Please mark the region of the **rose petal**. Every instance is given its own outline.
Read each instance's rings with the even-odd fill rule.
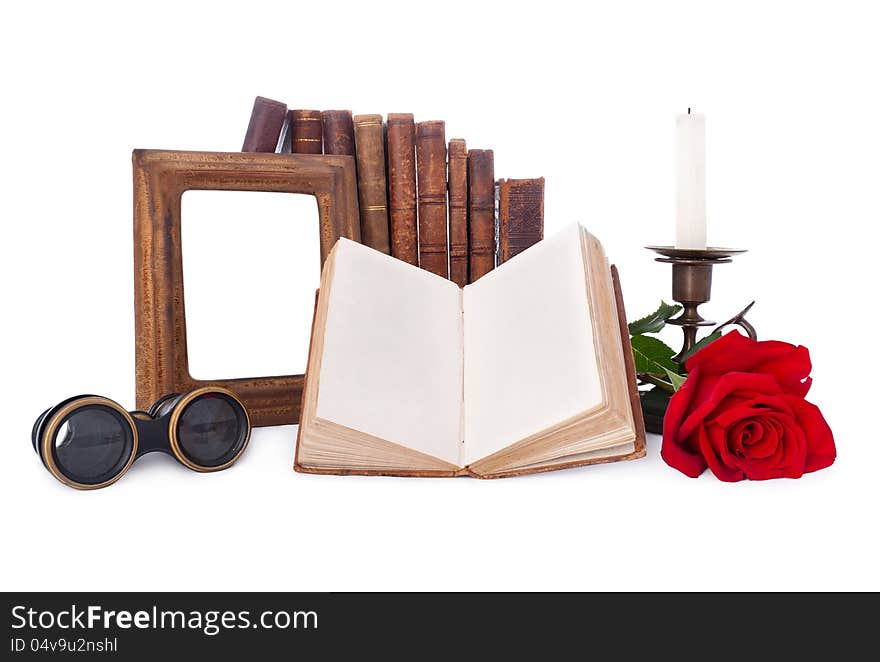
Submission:
[[[750,433],[749,429],[753,423],[750,419],[737,421],[726,433],[728,447],[733,454],[742,457],[746,454],[746,445],[750,439]]]
[[[686,367],[689,372],[697,367],[702,367],[705,375],[722,375],[732,372],[764,372],[782,378],[787,391],[790,387],[794,394],[800,393],[804,387],[800,382],[809,375],[811,366],[808,352],[805,348],[779,341],[756,341],[741,334],[737,331],[732,331],[699,351],[687,361]]]
[[[777,427],[769,423],[762,422],[755,422],[759,432],[754,433],[754,437],[748,445],[746,453],[747,457],[754,459],[761,459],[769,457],[775,452],[780,442],[780,437]]]
[[[767,395],[755,394],[755,396],[748,399],[741,399],[736,406],[718,406],[718,412],[713,418],[721,425],[728,427],[742,419],[760,416],[768,411],[778,411],[787,415],[794,415],[786,398],[782,395]]]
[[[789,397],[789,402],[794,410],[800,427],[804,432],[806,439],[806,452],[804,472],[812,472],[829,466],[836,460],[836,447],[832,432],[818,407],[807,401],[799,398]]]
[[[773,453],[764,458],[752,457],[743,467],[748,478],[754,480],[763,480],[782,477],[797,478],[801,476],[803,471],[805,452],[805,442],[803,434],[793,416],[777,412],[767,412],[761,419],[765,427],[782,430]]]
[[[726,397],[742,390],[748,393],[764,393],[772,395],[780,394],[781,390],[772,376],[748,373],[734,372],[722,376],[718,378],[710,395],[703,400],[693,399],[700,404],[687,414],[681,425],[681,434],[688,436],[717,409],[721,412],[729,407],[730,403],[721,406]],[[690,380],[690,375],[685,384]]]
[[[752,369],[754,371],[773,375],[780,386],[788,393],[804,397],[809,390],[812,381],[809,377],[812,367],[808,348],[801,346],[796,346],[792,351],[765,361],[755,365]]]
[[[782,456],[776,464],[784,477],[793,478],[800,478],[804,472],[807,445],[806,436],[794,416],[778,415],[774,417],[782,428],[784,432],[779,445],[783,452]]]
[[[690,405],[700,378],[700,372],[698,368],[689,375],[682,386],[671,398],[664,416],[663,435],[661,454],[662,459],[670,466],[693,478],[699,476],[706,468],[706,462],[699,452],[697,444],[689,443],[688,437],[681,432],[681,423]]]
[[[736,465],[736,460],[727,447],[724,429],[717,425],[699,427],[699,437],[700,449],[710,469],[717,478],[726,482],[735,482],[743,480],[745,474]]]

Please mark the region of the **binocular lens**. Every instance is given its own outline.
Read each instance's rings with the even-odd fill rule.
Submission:
[[[180,415],[177,427],[177,436],[181,452],[192,462],[203,467],[219,467],[231,461],[242,449],[247,439],[248,426],[245,412],[237,401],[221,393],[211,393],[200,396],[186,405]]]
[[[119,412],[101,405],[92,405],[75,410],[59,424],[52,447],[55,462],[61,472],[77,483],[88,485],[100,484],[114,477],[125,467],[133,452],[134,440],[133,432],[128,422]]]

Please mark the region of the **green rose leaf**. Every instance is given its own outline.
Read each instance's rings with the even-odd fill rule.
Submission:
[[[640,396],[643,412],[647,415],[653,416],[662,419],[666,412],[671,394],[657,387],[653,387],[652,389],[640,392]]]
[[[693,347],[684,354],[680,360],[682,370],[687,360],[701,349],[705,347],[721,337],[722,335],[721,331],[716,331],[697,342]]]
[[[656,333],[662,330],[669,319],[682,310],[682,306],[668,304],[662,300],[657,310],[647,316],[633,322],[628,325],[630,334],[634,336],[647,333]]]
[[[686,379],[687,375],[681,375],[667,369],[666,372],[675,391],[678,391],[684,383]]]
[[[674,350],[657,338],[643,335],[636,335],[631,338],[636,372],[663,376],[669,371],[679,374],[680,366],[673,360]]]

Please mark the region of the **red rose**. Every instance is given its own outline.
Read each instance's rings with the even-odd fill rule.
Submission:
[[[837,454],[832,433],[818,407],[803,399],[811,385],[809,352],[806,348],[776,341],[756,341],[733,331],[705,347],[687,361],[688,377],[682,386],[671,398],[665,415],[661,455],[666,463],[691,477],[697,477],[708,467],[722,481],[759,480],[782,477],[797,478],[804,473],[819,470],[832,464]]]

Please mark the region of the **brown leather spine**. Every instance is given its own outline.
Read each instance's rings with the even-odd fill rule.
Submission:
[[[468,260],[468,205],[467,186],[468,174],[466,141],[461,139],[451,139],[448,146],[448,195],[449,217],[449,278],[463,288],[468,282]]]
[[[358,187],[362,243],[383,253],[390,254],[389,225],[386,193],[384,131],[382,114],[368,114],[354,116],[354,126],[358,179]]]
[[[446,158],[445,123],[441,121],[427,121],[416,124],[416,145],[418,184],[419,263],[422,268],[445,278],[449,276],[448,268]]]
[[[494,155],[492,150],[477,150],[473,149],[468,152],[468,197],[469,233],[470,244],[469,248],[470,282],[474,282],[494,268],[496,248],[495,243],[495,196]]]
[[[544,215],[544,177],[534,179],[519,179],[499,180],[499,264],[508,260],[543,239]]]
[[[391,255],[418,267],[417,200],[415,148],[414,143],[415,131],[413,114],[404,113],[389,113],[387,117],[388,173],[388,184],[390,215]]]
[[[324,153],[336,155],[355,155],[355,144],[352,113],[348,110],[328,110],[322,112]]]
[[[619,274],[616,265],[611,265],[611,270],[619,328],[630,395],[630,403],[633,415],[636,434],[633,453],[622,459],[634,459],[646,456],[646,432],[638,385],[638,380],[635,368],[633,353]]]
[[[287,107],[284,103],[258,96],[256,96],[241,152],[275,152],[283,132],[287,113]]]
[[[305,154],[322,154],[322,138],[323,132],[321,112],[317,110],[294,109],[289,111],[289,130],[291,137],[291,152]]]

